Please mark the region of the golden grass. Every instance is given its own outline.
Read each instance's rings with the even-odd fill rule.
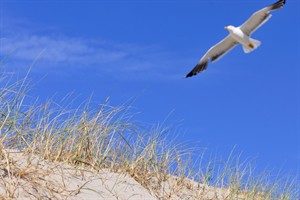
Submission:
[[[289,199],[293,200],[299,198],[299,189],[296,182],[297,178],[282,180],[273,180],[265,172],[260,176],[256,176],[250,161],[241,162],[238,156],[234,156],[234,150],[227,161],[212,159],[205,163],[202,158],[204,154],[199,157],[199,162],[195,161],[195,152],[200,152],[196,149],[190,149],[185,145],[169,141],[168,136],[170,130],[162,127],[144,128],[133,122],[132,117],[128,111],[128,106],[112,107],[107,102],[92,109],[90,103],[80,109],[73,110],[50,101],[44,104],[26,103],[33,100],[26,96],[27,82],[23,80],[10,84],[8,80],[2,76],[0,84],[0,154],[1,158],[0,167],[1,172],[0,179],[0,194],[3,199],[14,199],[21,189],[27,191],[28,199],[59,199],[80,193],[80,187],[71,190],[61,185],[42,178],[50,175],[51,169],[45,169],[38,164],[38,158],[43,159],[41,162],[51,161],[51,163],[65,163],[78,169],[92,171],[96,174],[102,170],[107,170],[121,174],[128,174],[144,187],[148,189],[153,196],[159,199],[271,199]],[[22,152],[21,159],[16,159],[17,152]],[[59,176],[64,177],[64,173],[62,169]],[[10,152],[14,150],[14,155]],[[21,161],[25,158],[26,162]]]

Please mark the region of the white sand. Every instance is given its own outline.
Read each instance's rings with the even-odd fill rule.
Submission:
[[[50,162],[40,158],[17,152],[3,150],[0,154],[1,159],[0,166],[0,199],[60,199],[89,200],[93,199],[106,200],[144,200],[167,199],[177,200],[204,199],[229,199],[229,190],[209,187],[192,181],[185,178],[181,179],[171,176],[168,177],[166,181],[158,183],[155,178],[150,178],[150,183],[147,189],[140,184],[130,176],[124,174],[111,172],[108,170],[103,170],[99,171],[83,169],[78,169],[66,164],[56,162]]]
[[[113,173],[106,170],[95,173],[97,172],[76,169],[68,165],[60,163],[52,163],[35,156],[30,157],[21,153],[8,152],[7,155],[2,155],[0,173],[1,177],[0,184],[0,198],[6,199],[10,197],[14,199],[83,199],[97,199],[101,200],[112,199],[123,199],[140,200],[147,199],[147,200],[157,199],[151,195],[148,190],[143,187],[132,178],[127,175]],[[7,162],[12,163],[7,166]]]

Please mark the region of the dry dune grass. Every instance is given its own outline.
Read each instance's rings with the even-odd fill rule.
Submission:
[[[88,103],[81,109],[72,110],[58,105],[50,101],[42,105],[31,103],[31,99],[26,98],[27,82],[23,80],[10,84],[3,76],[0,85],[0,157],[0,194],[2,199],[144,199],[276,199],[299,199],[299,190],[293,180],[279,181],[272,182],[267,175],[255,176],[248,162],[240,162],[238,157],[230,155],[227,161],[221,161],[222,165],[215,164],[213,160],[207,162],[193,161],[193,149],[187,149],[184,145],[174,143],[167,139],[168,130],[158,126],[150,129],[141,128],[133,122],[132,117],[127,110],[129,106],[111,107],[106,101],[103,105],[93,107]]]

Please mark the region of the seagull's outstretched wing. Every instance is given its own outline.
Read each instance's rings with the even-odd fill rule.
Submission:
[[[240,26],[240,28],[243,32],[244,33],[249,36],[252,33],[267,21],[272,16],[270,13],[270,11],[282,8],[286,1],[284,0],[279,0],[279,1],[273,4],[258,11],[253,14],[245,23]]]
[[[234,47],[238,44],[229,34],[227,37],[217,44],[209,49],[206,53],[201,59],[198,63],[193,69],[193,70],[186,75],[186,78],[189,77],[193,76],[203,71],[207,68],[208,60],[215,61],[219,59],[227,53]]]

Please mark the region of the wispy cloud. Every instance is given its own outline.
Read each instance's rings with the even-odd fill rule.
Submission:
[[[43,51],[42,55],[38,59],[39,64],[45,68],[52,67],[59,67],[60,69],[66,67],[70,68],[70,66],[94,68],[98,72],[104,71],[120,78],[133,78],[137,79],[141,76],[146,77],[152,77],[155,79],[171,79],[182,75],[176,74],[176,70],[172,70],[176,65],[179,66],[178,59],[174,60],[175,55],[167,51],[157,45],[134,44],[122,43],[122,44],[97,38],[71,37],[61,34],[56,34],[55,29],[50,29],[46,31],[41,30],[35,31],[23,25],[22,28],[14,26],[10,22],[10,26],[5,28],[5,31],[2,31],[2,37],[0,41],[0,56],[3,57],[9,54],[8,60],[19,66],[23,63],[31,62]],[[42,71],[41,67],[38,68]]]
[[[3,55],[7,54],[12,51],[14,52],[10,56],[14,59],[22,61],[28,61],[33,60],[36,56],[41,50],[45,49],[44,54],[40,57],[41,61],[53,63],[67,63],[71,64],[76,63],[83,64],[104,63],[118,60],[123,59],[127,56],[129,52],[127,52],[123,49],[112,48],[112,44],[110,48],[104,46],[102,42],[92,41],[80,38],[57,37],[44,35],[25,35],[21,34],[10,37],[2,38],[1,45],[0,54]]]

